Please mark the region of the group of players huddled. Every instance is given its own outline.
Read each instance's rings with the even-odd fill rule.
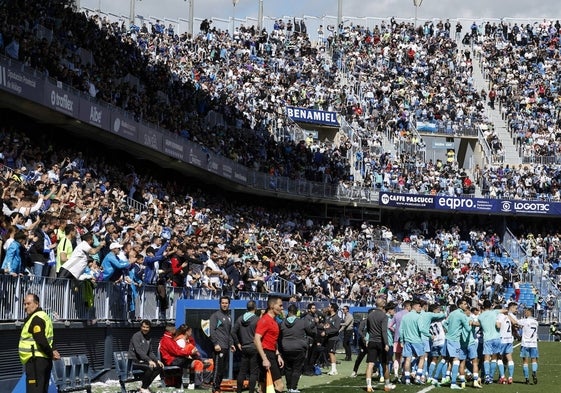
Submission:
[[[445,313],[441,305],[428,303],[419,299],[404,302],[400,311],[396,312],[396,305],[381,298],[377,302],[377,308],[371,310],[358,329],[360,352],[351,376],[355,377],[360,363],[366,354],[369,365],[366,374],[367,391],[372,392],[372,367],[377,364],[381,383],[385,382],[385,391],[392,390],[396,386],[386,381],[393,372],[394,382],[399,381],[405,384],[432,384],[436,386],[450,384],[451,389],[464,389],[467,380],[472,380],[473,388],[482,388],[482,384],[512,384],[515,366],[513,356],[515,339],[520,339],[520,354],[526,384],[538,384],[538,321],[533,317],[533,308],[524,308],[522,318],[518,318],[518,303],[508,303],[505,308],[488,300],[483,301],[482,307],[469,308],[468,299],[462,298]],[[386,319],[380,319],[380,311],[386,312]],[[530,366],[532,375],[530,383]]]

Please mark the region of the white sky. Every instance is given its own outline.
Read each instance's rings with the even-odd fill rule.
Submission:
[[[521,0],[425,0],[417,10],[418,21],[437,18],[461,19],[466,26],[476,19],[491,20],[502,18],[511,18],[515,20],[533,21],[545,18],[552,20],[561,19],[561,5],[559,0],[541,0],[537,1]],[[321,20],[325,24],[335,24],[336,19],[325,17],[326,15],[337,18],[338,0],[263,0],[265,20],[265,27],[272,26],[272,20],[282,17],[306,17],[308,26],[312,26]],[[413,19],[415,14],[414,0],[343,0],[343,17],[349,17],[355,24],[373,26],[379,19],[394,16],[400,19]],[[160,19],[169,18],[173,20],[188,19],[188,2],[184,0],[136,0],[136,14]],[[201,20],[205,18],[215,18],[215,26],[225,29],[232,25],[227,22],[234,14],[233,0],[194,0],[195,31],[197,31]],[[101,6],[102,11],[127,16],[129,15],[131,0],[79,0],[81,6],[97,10]],[[234,10],[238,26],[243,20],[255,25],[258,12],[258,0],[240,0]]]

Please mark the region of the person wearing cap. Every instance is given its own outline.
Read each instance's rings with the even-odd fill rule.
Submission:
[[[116,281],[122,276],[123,270],[130,266],[130,262],[126,259],[119,258],[117,254],[121,251],[119,250],[123,247],[120,243],[114,242],[109,245],[110,252],[105,257],[102,262],[103,276],[103,281]]]
[[[61,267],[58,274],[59,278],[79,279],[82,274],[88,265],[88,256],[98,253],[105,243],[103,241],[99,243],[97,247],[91,247],[94,241],[92,232],[88,232],[81,236],[82,240],[71,253],[69,258]]]

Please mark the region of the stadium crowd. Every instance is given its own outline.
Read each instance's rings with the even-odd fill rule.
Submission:
[[[554,22],[545,19],[539,23],[528,24],[506,23],[492,24],[488,23],[483,26],[476,42],[478,53],[481,57],[483,70],[489,80],[489,90],[496,96],[503,118],[507,121],[512,136],[526,165],[515,168],[509,168],[501,165],[491,169],[484,177],[489,189],[496,188],[495,193],[507,197],[558,200],[559,143],[561,120],[560,116],[559,81],[558,69],[560,60],[559,43],[561,26],[558,21]]]
[[[273,176],[282,176],[401,192],[452,195],[473,194],[472,179],[458,168],[453,156],[444,163],[433,163],[413,154],[391,154],[381,150],[382,133],[389,129],[392,140],[421,145],[411,127],[430,123],[456,134],[479,125],[487,126],[491,142],[496,139],[485,113],[486,92],[472,85],[472,51],[459,49],[457,37],[451,38],[449,23],[427,23],[415,30],[411,24],[390,20],[370,30],[360,26],[341,26],[337,35],[329,28],[318,45],[312,45],[304,28],[290,30],[284,23],[277,23],[271,32],[241,25],[233,35],[212,27],[208,20],[195,36],[180,35],[161,24],[130,26],[96,15],[78,14],[54,1],[53,7],[35,4],[26,12],[6,6],[2,34],[5,53],[95,97],[134,113],[137,118],[157,124],[206,146],[212,151]],[[481,28],[481,52],[491,78],[503,81],[504,89],[495,82],[491,83],[502,108],[517,108],[508,89],[512,84],[504,83],[502,63],[509,57],[496,55],[506,50],[514,60],[525,57],[509,53],[513,44],[519,52],[548,44],[543,67],[531,55],[523,69],[539,73],[530,80],[548,79],[548,115],[541,116],[554,125],[557,120],[555,74],[559,34],[548,21],[546,38],[544,24],[531,26],[535,40],[515,41],[515,27],[486,25]],[[481,184],[484,196],[512,198],[557,198],[557,166],[533,166],[517,168],[504,180],[494,166],[484,173]],[[342,114],[360,138],[352,140],[342,134],[335,141],[275,140],[276,130],[291,127],[283,113],[285,105],[337,111]],[[497,153],[502,149],[500,140],[491,143]],[[521,108],[541,108],[546,104],[529,104]],[[509,38],[495,42],[491,39],[503,35]]]
[[[327,331],[336,319],[339,302],[364,306],[375,304],[392,318],[396,307],[407,311],[397,316],[403,324],[386,333],[404,346],[424,343],[430,324],[442,323],[441,304],[449,313],[448,340],[453,341],[451,323],[457,317],[474,341],[491,339],[485,320],[534,327],[533,310],[525,310],[524,319],[516,319],[520,283],[537,269],[554,279],[559,265],[559,236],[542,227],[543,236],[524,232],[520,240],[529,257],[520,270],[510,261],[504,262],[504,250],[494,228],[412,221],[395,228],[364,223],[357,227],[344,217],[338,222],[317,222],[300,209],[272,209],[255,204],[237,203],[203,188],[184,185],[172,176],[157,176],[145,167],[86,150],[6,123],[0,129],[2,212],[0,223],[3,274],[49,276],[88,282],[123,282],[135,287],[150,285],[182,287],[187,298],[194,289],[209,297],[236,296],[241,291],[272,293],[276,279],[291,283],[295,302],[306,296],[331,304],[322,316]],[[382,127],[389,126],[398,138],[414,141],[410,120],[446,124],[452,133],[487,122],[484,108],[487,94],[474,88],[471,76],[471,51],[460,52],[450,34],[450,23],[422,26],[416,36],[411,26],[393,21],[369,32],[358,26],[343,27],[340,35],[327,38],[324,47],[313,48],[301,26],[298,32],[276,26],[271,34],[242,27],[232,35],[208,27],[195,37],[179,36],[162,26],[125,26],[30,1],[30,12],[4,7],[1,30],[6,53],[15,54],[13,42],[18,41],[16,57],[62,81],[204,145],[215,152],[271,174],[323,181],[349,181],[350,170],[348,141],[338,146],[327,142],[275,141],[271,132],[281,119],[284,104],[342,112],[364,139],[381,140]],[[454,160],[426,162],[405,154],[395,157],[370,148],[378,146],[376,141],[361,152],[360,163],[365,185],[400,192],[456,195],[473,193],[473,181]],[[488,183],[490,197],[534,198],[550,192],[557,199],[556,168],[529,165],[518,168],[503,166],[475,170],[475,179]],[[426,368],[391,362],[396,377],[403,367],[403,383],[450,383],[457,389],[466,380],[461,356],[451,362],[449,372],[437,355]],[[512,383],[512,364],[495,363],[498,351],[486,354],[480,376],[470,355],[474,387],[481,381],[492,383],[497,365],[500,383]],[[403,239],[436,260],[429,270],[420,270],[413,260],[401,264],[388,250],[398,248]],[[536,315],[552,307],[553,294],[536,294]],[[223,115],[225,121],[208,129],[204,118],[212,110]],[[91,52],[95,60],[88,63],[76,53],[79,47]],[[39,25],[52,29],[56,36],[39,38]],[[516,107],[501,90],[498,94],[501,105]],[[291,308],[284,327],[290,328],[298,313]],[[537,357],[531,356],[533,380],[537,384]],[[298,370],[292,383],[288,382],[290,393],[297,393]],[[490,311],[492,303],[506,305],[509,311]],[[338,81],[338,69],[347,69],[347,82]],[[423,357],[426,350],[411,354],[407,349],[404,358]],[[514,288],[511,299],[504,298],[505,288]],[[307,357],[308,370],[319,359]],[[470,308],[482,317],[468,319]],[[338,374],[330,355],[331,375]],[[523,374],[529,384],[528,359]],[[482,332],[472,332],[471,327],[481,325]],[[524,345],[533,348],[533,343],[527,336]],[[524,46],[516,34],[515,45]],[[513,120],[519,115],[506,111]]]
[[[486,29],[481,41],[481,54],[484,60],[485,71],[489,78],[490,89],[496,92],[503,115],[508,122],[513,137],[519,146],[523,157],[529,162],[541,162],[540,157],[549,158],[545,163],[556,164],[559,153],[558,135],[559,131],[559,111],[560,107],[558,91],[559,43],[559,21],[553,22],[544,19],[542,23],[492,26]]]
[[[210,150],[248,166],[275,175],[336,183],[357,181],[360,185],[381,187],[384,183],[375,180],[401,173],[411,191],[429,192],[447,180],[435,181],[430,185],[412,177],[404,162],[415,161],[415,167],[432,177],[431,168],[424,171],[422,159],[394,157],[392,168],[385,169],[379,162],[381,132],[389,127],[397,139],[417,142],[409,125],[411,115],[421,120],[474,125],[483,121],[482,100],[470,81],[470,54],[457,51],[456,44],[441,27],[428,28],[416,41],[411,25],[393,21],[369,31],[359,26],[346,26],[341,34],[327,36],[323,45],[312,47],[304,28],[292,31],[278,23],[270,33],[243,26],[232,36],[207,24],[197,36],[177,35],[159,23],[149,26],[128,26],[93,15],[77,14],[54,3],[52,7],[33,4],[26,12],[6,6],[1,10],[7,14],[2,32],[5,53],[67,84],[135,114],[138,119],[151,122],[207,146]],[[342,134],[335,142],[274,140],[275,130],[290,127],[283,112],[286,105],[336,111],[343,114],[361,137],[360,146]],[[466,95],[448,103],[447,93],[466,88]],[[386,186],[396,190],[396,178]],[[363,80],[368,73],[381,76]],[[438,91],[430,86],[441,86]]]
[[[222,197],[198,188],[192,189],[166,177],[158,180],[147,169],[80,152],[72,145],[53,145],[54,139],[5,127],[1,132],[3,149],[2,205],[3,269],[6,274],[32,274],[83,280],[124,281],[136,286],[168,283],[185,289],[185,296],[195,289],[208,296],[244,291],[266,293],[277,279],[288,281],[297,297],[311,296],[323,300],[345,299],[354,304],[369,305],[381,291],[395,302],[411,299],[415,295],[448,304],[469,293],[473,299],[499,298],[494,285],[499,275],[509,287],[520,280],[518,271],[512,265],[497,263],[504,251],[494,230],[482,230],[476,226],[471,233],[465,233],[469,223],[450,229],[435,222],[409,222],[402,229],[364,223],[358,228],[344,217],[338,222],[316,222],[299,209],[273,210],[262,206],[230,203]],[[546,242],[540,235],[535,243],[523,239],[530,255],[535,252],[541,257],[529,260],[529,271],[535,271],[545,259],[553,276],[558,258],[556,234],[548,234]],[[402,264],[388,254],[391,248],[398,249],[402,239],[435,259],[435,265],[427,271],[420,271],[414,262]],[[130,205],[127,196],[141,203],[136,208]],[[485,258],[475,262],[470,259],[475,256]]]
[[[447,161],[422,160],[411,154],[378,154],[382,129],[389,125],[397,138],[414,139],[409,120],[449,122],[454,129],[486,123],[484,106],[487,94],[473,86],[471,52],[459,50],[456,37],[451,37],[449,23],[426,23],[416,31],[411,24],[391,20],[370,30],[360,26],[341,26],[338,34],[328,33],[320,44],[313,48],[303,26],[293,31],[279,22],[270,33],[240,26],[232,36],[205,23],[196,36],[179,35],[162,25],[127,26],[93,15],[78,14],[61,2],[34,4],[24,11],[9,1],[3,8],[2,41],[5,53],[93,96],[133,112],[137,117],[163,126],[232,159],[273,174],[327,181],[349,180],[351,144],[348,140],[337,146],[315,141],[274,141],[271,132],[274,121],[281,121],[283,104],[340,111],[369,144],[355,159],[365,185],[385,191],[455,195],[474,194],[474,181],[482,181],[484,194],[493,197],[534,198],[556,188],[556,179],[543,173],[540,166],[475,168],[473,181],[451,156]],[[66,238],[64,220],[71,222],[77,230],[68,227],[70,243],[78,243],[86,229],[105,238],[88,241],[95,251],[99,240],[106,241],[93,256],[100,264],[107,255],[138,262],[134,266],[145,266],[145,282],[156,283],[157,263],[174,255],[192,262],[207,258],[214,263],[191,276],[186,286],[198,285],[210,292],[219,292],[223,286],[265,291],[265,281],[275,274],[294,281],[299,293],[334,297],[350,295],[355,302],[370,298],[380,288],[373,288],[369,294],[359,293],[349,283],[371,278],[387,257],[365,233],[347,228],[331,241],[332,227],[311,229],[315,224],[299,216],[265,216],[250,223],[238,221],[239,210],[222,217],[207,206],[199,211],[176,195],[180,185],[161,185],[124,167],[110,175],[105,162],[99,159],[84,164],[84,158],[69,150],[66,157],[58,152],[33,158],[23,136],[7,132],[2,153],[10,186],[3,189],[4,213],[21,230],[34,224],[22,222],[41,216],[42,231],[54,230],[58,239]],[[336,273],[346,261],[333,256],[340,252],[365,259],[368,273],[351,261],[350,278],[335,274],[332,279],[313,271],[293,272],[289,262],[300,256],[303,262],[319,258]],[[150,211],[119,211],[126,196],[145,202]],[[250,272],[252,279],[229,281],[220,270],[221,265],[237,272]],[[61,253],[68,258],[72,251],[53,249],[44,265],[55,262],[55,270],[59,270]],[[211,110],[224,116],[225,121],[211,127],[203,119]],[[417,281],[416,273],[403,270],[391,280],[397,284],[403,274]],[[301,251],[310,241],[322,249],[309,254]],[[34,195],[28,195],[11,175],[30,186]],[[198,244],[185,246],[181,240],[195,234]],[[247,250],[262,244],[255,239],[264,239],[266,253]],[[270,239],[277,238],[281,227],[283,242],[268,246]],[[231,245],[215,241],[216,232]],[[175,273],[189,273],[181,263]],[[115,188],[115,178],[127,180]],[[116,279],[104,271],[103,279]],[[484,37],[494,36],[486,28]],[[433,277],[424,277],[420,281],[431,281]],[[77,270],[75,279],[85,272]],[[556,33],[549,29],[552,41]],[[94,270],[89,276],[101,275]]]

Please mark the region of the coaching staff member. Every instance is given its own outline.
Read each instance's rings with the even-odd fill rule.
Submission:
[[[212,342],[214,351],[214,372],[212,384],[212,393],[220,392],[220,386],[225,375],[228,371],[229,361],[229,351],[235,352],[234,340],[231,335],[232,331],[232,324],[230,306],[230,298],[226,296],[221,296],[219,302],[221,308],[210,316],[210,338]]]
[[[54,333],[53,324],[49,316],[39,307],[39,297],[35,294],[29,294],[25,295],[24,304],[24,309],[28,316],[25,321],[21,334],[19,344],[19,354],[21,362],[25,366],[26,378],[26,393],[47,393],[52,368],[54,360],[60,359],[60,354],[53,347],[53,343]]]
[[[152,350],[151,343],[151,339],[149,335],[151,328],[151,321],[144,319],[140,325],[140,330],[133,335],[129,345],[128,358],[133,360],[133,369],[135,369],[143,371],[142,382],[139,392],[142,393],[150,393],[149,387],[153,381],[161,372],[164,366],[164,364],[158,359],[156,354]]]

